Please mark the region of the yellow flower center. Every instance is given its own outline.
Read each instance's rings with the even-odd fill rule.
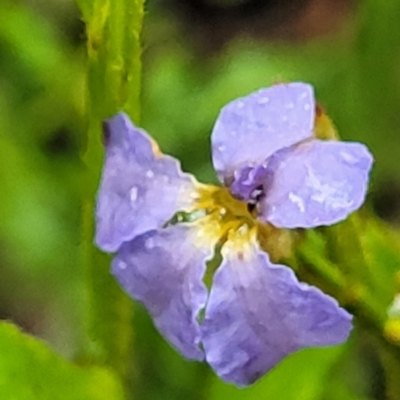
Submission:
[[[273,261],[277,261],[289,255],[291,246],[291,236],[289,231],[276,228],[270,224],[260,221],[256,216],[254,212],[249,211],[248,204],[233,197],[227,188],[210,185],[198,184],[198,197],[196,200],[193,211],[203,210],[205,217],[198,220],[199,231],[198,232],[198,240],[210,240],[220,245],[227,244],[231,249],[235,248],[238,255],[245,257],[250,248],[249,243],[257,242],[260,247],[269,254]]]

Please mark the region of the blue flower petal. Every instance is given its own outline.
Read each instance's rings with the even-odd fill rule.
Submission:
[[[260,90],[248,96],[231,102],[222,109],[212,133],[213,164],[221,181],[229,184],[233,177],[234,171],[245,165],[261,163],[277,151],[297,143],[312,136],[315,116],[315,104],[312,86],[302,83],[291,83],[275,85],[269,88]]]
[[[340,308],[335,300],[314,287],[299,282],[290,268],[280,265],[275,265],[270,262],[267,254],[260,251],[254,241],[245,253],[228,242],[223,248],[223,263],[216,272],[202,327],[203,336],[202,340],[207,361],[221,378],[240,386],[248,385],[254,382],[277,364],[283,357],[304,347],[336,345],[346,340],[351,329],[351,317],[345,310]]]
[[[193,200],[194,186],[194,178],[187,174],[182,174],[179,162],[173,158],[157,153],[154,141],[142,130],[137,128],[132,124],[127,115],[121,113],[105,122],[106,159],[97,201],[96,218],[97,222],[96,243],[103,251],[113,252],[117,250],[123,242],[128,241],[149,230],[159,228],[169,220],[177,211],[189,208]]]
[[[207,297],[207,290],[202,280],[206,269],[206,260],[212,257],[214,243],[206,244],[204,240],[199,244],[196,236],[197,232],[195,228],[184,225],[175,225],[162,230],[148,232],[121,246],[112,264],[112,272],[128,294],[145,305],[152,317],[156,326],[172,345],[186,357],[190,359],[202,360],[204,356],[198,346],[200,342],[200,328],[197,320],[199,312],[205,305]]]
[[[268,167],[274,177],[265,190],[265,197],[260,206],[261,218],[278,227],[288,228],[311,227],[333,224],[342,220],[362,205],[365,199],[370,170],[373,162],[372,156],[364,145],[357,143],[312,140],[276,154],[270,162]]]

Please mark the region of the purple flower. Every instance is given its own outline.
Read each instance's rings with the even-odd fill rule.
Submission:
[[[127,116],[121,113],[106,122],[107,136],[105,165],[98,197],[96,243],[104,251],[116,253],[112,266],[113,273],[125,290],[146,306],[160,332],[187,358],[198,360],[205,359],[222,379],[240,386],[251,384],[289,354],[305,347],[336,345],[346,340],[351,329],[351,316],[333,299],[314,287],[299,282],[290,268],[270,261],[279,248],[276,232],[287,232],[277,228],[302,228],[330,225],[342,220],[361,206],[365,197],[372,157],[365,146],[358,143],[320,140],[315,137],[316,106],[312,87],[302,82],[276,85],[231,102],[222,109],[212,133],[213,164],[223,187],[200,184],[190,175],[183,173],[177,160],[161,154],[150,137],[142,130],[133,126]],[[210,292],[204,282],[206,270],[217,263],[219,253],[223,257],[213,277]]]

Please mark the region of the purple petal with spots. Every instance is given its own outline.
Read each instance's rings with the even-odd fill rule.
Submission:
[[[141,301],[147,308],[160,332],[187,358],[199,360],[203,360],[203,353],[198,346],[200,342],[200,329],[197,321],[198,313],[205,305],[207,297],[207,290],[202,280],[206,269],[206,260],[212,256],[213,246],[199,247],[195,242],[195,228],[190,228],[186,226],[173,226],[163,230],[147,232],[131,241],[122,245],[112,264],[112,271],[125,291],[135,299]]]
[[[207,361],[220,377],[239,386],[249,385],[257,380],[287,355],[304,347],[336,345],[346,340],[351,329],[351,316],[345,310],[340,308],[335,300],[314,287],[299,282],[290,268],[280,265],[275,265],[270,262],[266,253],[261,252],[253,245],[252,254],[239,254],[231,249],[225,252],[222,265],[216,272],[202,327],[203,335],[202,341]]]
[[[159,228],[169,220],[177,211],[185,209],[190,206],[191,200],[190,194],[194,191],[194,178],[187,174],[182,174],[179,162],[171,157],[158,155],[154,153],[151,139],[143,130],[136,128],[125,114],[120,113],[105,123],[106,158],[97,201],[96,218],[97,222],[96,243],[102,249],[109,252],[115,252],[123,242],[128,241],[149,230]]]
[[[262,89],[248,96],[234,101],[225,106],[221,111],[212,133],[212,142],[213,164],[221,181],[230,184],[233,177],[234,171],[246,165],[255,165],[261,163],[278,150],[292,145],[312,136],[315,116],[315,105],[312,86],[303,83],[278,84],[266,89]]]
[[[276,154],[270,161],[269,168],[273,175],[273,179],[265,189],[265,197],[260,204],[260,217],[276,226],[285,228],[314,227],[324,225],[330,225],[344,219],[352,212],[358,209],[363,203],[365,199],[370,170],[373,162],[372,156],[364,145],[357,143],[312,140]]]

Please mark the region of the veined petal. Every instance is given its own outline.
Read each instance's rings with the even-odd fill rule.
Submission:
[[[187,209],[192,202],[191,193],[195,192],[194,179],[191,175],[182,173],[179,162],[171,157],[165,156],[157,151],[155,142],[149,137],[145,131],[135,127],[123,112],[105,122],[106,157],[97,201],[96,218],[97,222],[96,243],[102,249],[109,252],[115,252],[123,242],[130,240],[146,231],[159,228],[164,224],[178,211]]]
[[[197,319],[199,312],[205,305],[207,297],[207,290],[202,280],[206,269],[206,260],[212,257],[215,242],[195,239],[199,231],[194,227],[183,225],[175,225],[162,230],[148,232],[121,246],[112,264],[112,272],[128,294],[145,305],[159,330],[170,342],[177,349],[187,358],[199,360],[203,360],[203,353],[198,346],[200,342],[200,329]]]
[[[266,190],[265,199],[260,203],[261,218],[278,227],[291,228],[302,228],[330,225],[344,219],[352,212],[356,210],[361,206],[365,199],[370,170],[373,162],[373,158],[365,146],[358,143],[312,140],[276,154],[268,165],[273,178]]]
[[[222,379],[243,386],[251,384],[276,365],[283,357],[304,347],[335,345],[346,340],[351,329],[351,316],[344,310],[339,307],[337,302],[314,287],[299,282],[291,269],[285,266],[272,264],[266,253],[260,251],[257,244],[253,241],[246,250],[240,249],[233,243],[227,242],[222,249],[223,261],[215,276],[202,327],[203,336],[202,340],[207,361]]]
[[[262,89],[248,96],[235,100],[224,107],[221,111],[212,133],[212,147],[214,167],[221,181],[229,185],[233,177],[234,171],[245,165],[255,165],[261,163],[277,151],[297,143],[312,136],[315,117],[315,104],[312,86],[304,83],[291,83],[289,84],[278,84],[266,89]]]

